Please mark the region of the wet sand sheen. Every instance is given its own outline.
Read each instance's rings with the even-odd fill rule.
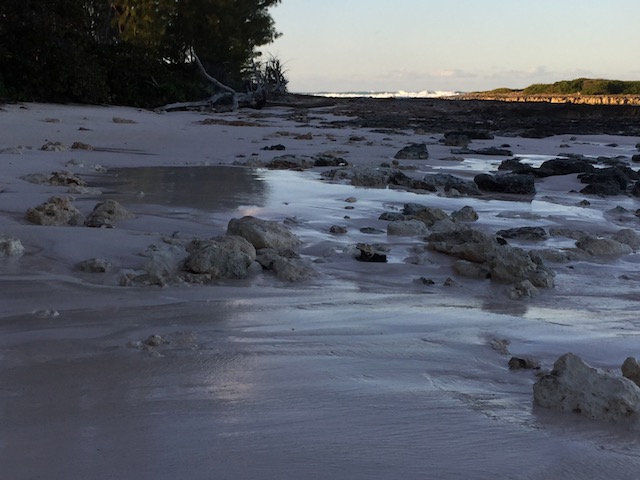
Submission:
[[[422,265],[405,261],[424,240],[361,233],[361,227],[387,228],[379,213],[398,210],[406,202],[422,202],[449,212],[471,204],[481,216],[476,226],[491,231],[516,225],[569,226],[595,232],[612,232],[624,226],[602,214],[616,205],[634,208],[635,198],[593,199],[590,209],[575,205],[583,196],[568,192],[577,184],[575,178],[539,182],[540,192],[531,202],[500,199],[449,198],[390,189],[366,189],[321,181],[318,172],[277,172],[237,167],[187,166],[175,160],[188,151],[190,163],[232,162],[239,154],[247,158],[265,144],[284,140],[289,150],[304,155],[339,147],[354,164],[388,161],[408,137],[356,129],[311,129],[315,136],[303,143],[272,134],[300,126],[278,111],[270,127],[211,127],[204,143],[198,115],[159,116],[142,111],[85,108],[79,117],[75,107],[33,106],[34,112],[17,110],[10,115],[32,115],[6,125],[21,124],[37,142],[40,134],[74,141],[79,123],[92,123],[88,140],[108,150],[107,137],[153,155],[129,157],[107,151],[50,153],[26,149],[21,157],[3,155],[2,232],[21,238],[28,250],[22,259],[2,261],[0,338],[0,465],[6,478],[160,478],[346,478],[490,478],[543,479],[636,478],[640,463],[637,434],[569,415],[559,415],[532,407],[533,372],[509,372],[507,354],[491,346],[506,339],[509,354],[538,357],[547,369],[559,354],[570,350],[607,369],[636,351],[637,255],[557,265],[557,288],[522,303],[505,298],[503,285],[466,279],[449,288],[442,284],[452,274],[450,258],[430,253]],[[72,265],[92,255],[106,255],[123,268],[138,265],[145,247],[174,232],[203,238],[224,234],[228,220],[248,213],[272,220],[294,219],[290,226],[304,241],[300,254],[316,262],[317,276],[304,284],[287,285],[265,274],[249,280],[212,285],[127,288],[117,286],[117,272],[103,276],[79,274]],[[109,186],[104,197],[119,198],[137,216],[108,229],[32,226],[23,221],[25,204],[34,205],[60,190],[21,181],[23,174],[64,168],[72,155],[84,161],[79,173]],[[496,167],[497,159],[442,160],[451,152],[427,134],[415,137],[428,142],[433,159],[418,165],[424,172],[443,171],[467,176]],[[632,151],[637,138],[579,137],[571,150],[607,155]],[[496,139],[486,144],[511,143],[533,162],[556,153],[564,137],[544,140]],[[390,262],[379,266],[355,261],[350,247],[361,240],[391,245]],[[43,116],[61,116],[56,132],[41,132]],[[125,127],[112,125],[111,117],[134,117],[139,122]],[[78,197],[76,204],[89,211],[98,197]],[[349,226],[345,237],[329,234],[333,223]],[[159,334],[165,341],[151,348],[140,342]],[[366,135],[371,145],[349,141],[353,134]],[[98,175],[87,166],[99,162],[108,170]],[[414,281],[423,275],[436,280],[432,287]],[[564,241],[553,237],[548,245],[565,249]]]

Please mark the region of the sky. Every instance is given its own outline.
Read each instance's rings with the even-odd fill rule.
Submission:
[[[398,91],[477,91],[501,87],[522,88],[533,83],[545,83],[582,77],[640,80],[640,26],[640,0],[382,0],[282,0],[281,4],[269,10],[282,37],[261,49],[264,53],[278,57],[285,64],[291,92]]]

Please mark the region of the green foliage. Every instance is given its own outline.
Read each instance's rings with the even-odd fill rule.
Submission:
[[[4,0],[0,15],[0,95],[22,100],[66,102],[112,103],[142,106],[157,106],[164,103],[200,98],[209,93],[210,88],[191,64],[189,53],[193,47],[210,73],[221,81],[230,83],[236,88],[244,84],[243,71],[256,57],[257,47],[270,42],[278,36],[268,9],[281,0],[80,0]]]
[[[254,63],[251,79],[254,84],[259,85],[265,90],[267,97],[276,97],[287,93],[288,80],[286,77],[286,71],[284,65],[281,60],[274,56],[270,56],[266,61]]]
[[[580,79],[569,80],[556,82],[552,84],[534,84],[524,89],[522,92],[527,95],[546,94],[555,94],[568,95],[572,94],[593,95],[637,94],[640,94],[640,82],[636,81],[624,81],[616,80],[596,79],[578,78]]]
[[[504,94],[508,94],[518,92],[518,90],[516,90],[508,88],[497,88],[486,93],[499,95]]]

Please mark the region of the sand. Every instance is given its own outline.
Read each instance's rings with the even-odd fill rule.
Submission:
[[[295,111],[284,107],[224,114],[158,113],[130,108],[26,104],[3,106],[0,115],[0,235],[19,239],[26,250],[22,256],[0,258],[0,477],[10,479],[91,479],[474,478],[549,479],[636,478],[640,463],[637,432],[535,407],[531,399],[535,371],[509,371],[509,356],[533,357],[547,370],[559,355],[571,350],[596,367],[615,370],[627,356],[637,356],[638,254],[592,258],[547,265],[556,272],[556,286],[526,300],[509,300],[503,285],[455,276],[449,257],[423,251],[420,263],[408,261],[425,242],[420,238],[361,233],[360,228],[386,229],[379,213],[399,210],[407,202],[422,203],[451,212],[470,204],[480,215],[475,227],[491,232],[517,226],[564,227],[608,236],[623,228],[638,229],[637,199],[626,196],[600,198],[581,195],[575,175],[539,180],[535,199],[450,197],[391,189],[369,189],[321,180],[319,168],[301,172],[242,167],[237,164],[260,165],[282,154],[311,155],[329,152],[357,165],[390,162],[397,151],[411,142],[427,142],[430,160],[402,160],[424,173],[447,172],[466,178],[496,169],[503,158],[464,155],[454,161],[440,134],[409,129],[393,132],[331,124],[346,119],[330,108]],[[122,271],[141,267],[147,247],[170,235],[205,238],[224,234],[229,219],[249,215],[287,223],[303,242],[298,252],[314,266],[315,276],[302,282],[284,283],[267,272],[248,279],[203,285],[119,286]],[[68,188],[27,182],[24,176],[65,170],[77,174],[103,193],[74,194],[73,204],[86,216],[97,202],[114,197],[135,215],[107,229],[41,226],[27,223],[24,212]],[[632,158],[639,137],[567,134],[538,139],[509,137],[473,141],[473,148],[505,145],[533,165],[562,153]],[[388,264],[356,262],[355,243],[383,243],[390,248]],[[124,178],[130,167],[191,167],[197,178],[175,180],[175,169]],[[99,256],[114,266],[106,273],[78,272],[75,264]],[[42,151],[46,142],[87,143],[93,150]],[[576,240],[552,236],[544,246],[557,249],[573,249]],[[348,228],[344,236],[328,233],[332,224]],[[204,167],[229,166],[209,178]],[[628,214],[606,213],[620,205]],[[262,148],[283,144],[285,152]],[[514,241],[527,249],[538,246]],[[415,280],[433,279],[433,286]]]

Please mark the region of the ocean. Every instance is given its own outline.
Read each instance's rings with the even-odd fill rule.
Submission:
[[[426,90],[415,92],[400,90],[397,91],[357,91],[335,92],[308,92],[304,94],[309,95],[338,98],[423,98],[435,98],[459,95],[464,92],[454,91],[436,91]]]

